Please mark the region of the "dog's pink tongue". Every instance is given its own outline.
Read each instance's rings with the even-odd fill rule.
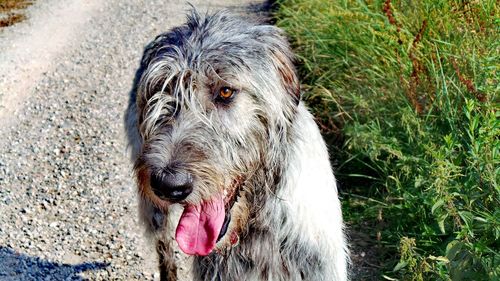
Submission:
[[[204,256],[209,254],[214,248],[225,217],[224,201],[221,197],[207,202],[203,202],[200,206],[186,206],[178,224],[176,231],[176,240],[181,250],[187,254],[192,255],[200,255]]]

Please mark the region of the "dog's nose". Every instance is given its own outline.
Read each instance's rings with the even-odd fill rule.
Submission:
[[[180,169],[172,169],[166,168],[151,174],[150,184],[154,193],[161,198],[165,198],[175,202],[180,201],[184,199],[192,192],[193,188],[193,180],[191,175],[187,171]]]

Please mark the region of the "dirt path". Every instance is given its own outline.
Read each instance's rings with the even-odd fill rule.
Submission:
[[[22,102],[30,97],[31,92],[40,80],[42,73],[48,72],[54,65],[55,59],[69,48],[75,48],[78,43],[78,36],[93,13],[102,5],[102,1],[91,0],[93,1],[73,1],[69,2],[57,1],[40,2],[38,6],[33,6],[29,9],[30,21],[18,27],[6,29],[0,40],[0,75],[1,79],[0,102],[0,121],[2,125],[12,120],[10,116],[22,107]]]
[[[133,76],[145,44],[161,32],[184,21],[185,11],[189,8],[184,1],[153,0],[149,1],[48,0],[38,1],[27,9],[28,20],[0,31],[0,171],[0,280],[79,280],[87,278],[91,280],[151,280],[157,277],[154,252],[145,243],[137,219],[135,188],[130,174],[131,169],[126,152],[122,121]],[[251,1],[201,1],[190,1],[202,11],[226,7],[247,13],[253,13],[245,8]]]

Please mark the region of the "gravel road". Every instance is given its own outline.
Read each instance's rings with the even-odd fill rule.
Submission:
[[[145,241],[137,217],[136,193],[127,154],[122,121],[134,72],[138,64],[144,45],[158,34],[183,21],[188,7],[185,1],[151,0],[128,1],[110,0],[47,0],[37,2],[26,10],[29,20],[0,31],[0,268],[0,280],[158,280],[154,252]],[[202,11],[228,7],[239,12],[251,14],[265,5],[248,1],[201,1],[190,1]]]

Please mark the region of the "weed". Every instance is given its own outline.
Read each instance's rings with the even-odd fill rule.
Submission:
[[[22,21],[26,18],[24,14],[10,13],[12,14],[8,14],[5,18],[1,18],[0,21],[0,27],[4,27],[12,25],[18,22]]]
[[[9,12],[13,10],[22,9],[26,8],[32,4],[32,1],[24,0],[0,0],[0,12]]]
[[[286,30],[298,55],[305,97],[330,145],[341,187],[345,218],[354,231],[368,233],[368,243],[379,251],[374,266],[386,279],[420,280],[492,280],[500,278],[499,240],[500,236],[500,121],[499,104],[500,82],[500,8],[495,0],[473,1],[425,0],[420,1],[400,0],[286,0],[278,1],[277,24]]]
[[[22,13],[17,10],[28,8],[27,7],[29,6],[34,2],[26,0],[0,0],[0,28],[10,26],[14,24],[22,21],[26,19],[26,16]]]

